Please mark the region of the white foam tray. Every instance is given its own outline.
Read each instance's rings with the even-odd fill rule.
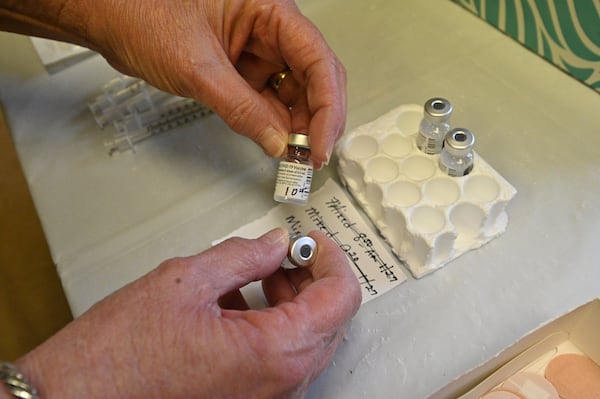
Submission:
[[[508,223],[507,206],[517,190],[475,152],[473,170],[469,175],[461,177],[450,177],[438,168],[439,155],[427,155],[417,149],[415,142],[416,134],[424,110],[421,105],[410,104],[397,107],[372,122],[362,125],[345,135],[340,141],[336,149],[339,160],[338,171],[341,179],[397,255],[408,267],[413,275],[418,278],[438,269],[467,251],[478,248],[504,232]]]

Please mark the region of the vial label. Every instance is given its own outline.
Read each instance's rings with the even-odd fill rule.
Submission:
[[[419,133],[416,139],[416,144],[418,149],[426,154],[431,155],[437,154],[442,151],[443,143],[443,138],[442,140],[424,136],[423,134]]]
[[[282,161],[279,165],[274,196],[275,200],[282,202],[303,203],[307,201],[309,196],[313,170],[313,166],[292,162]]]
[[[439,164],[441,170],[448,175],[452,177],[460,177],[468,175],[472,170],[474,165],[472,164],[466,168],[464,169],[456,169],[449,166],[445,165],[441,162]]]

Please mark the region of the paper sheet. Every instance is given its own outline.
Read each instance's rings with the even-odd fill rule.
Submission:
[[[350,264],[363,290],[363,303],[378,297],[406,280],[406,276],[397,258],[392,255],[389,249],[377,233],[365,222],[344,190],[334,181],[330,179],[316,192],[312,193],[308,205],[304,207],[285,204],[278,205],[262,217],[236,230],[216,243],[233,236],[248,238],[256,238],[274,227],[285,227],[293,234],[305,235],[313,230],[320,230],[333,239],[346,254]],[[259,306],[263,298],[257,298],[259,287],[252,285],[242,290],[251,307]]]

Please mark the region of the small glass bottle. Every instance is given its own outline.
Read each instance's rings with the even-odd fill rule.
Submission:
[[[449,101],[443,98],[432,98],[425,102],[424,107],[424,114],[419,127],[419,131],[416,140],[416,144],[418,149],[427,154],[437,154],[441,152],[446,134],[450,129],[449,121],[453,108]]]
[[[310,158],[310,149],[309,138],[307,135],[296,133],[290,133],[288,141],[288,151],[279,164],[274,194],[274,199],[279,202],[300,205],[304,205],[308,202],[313,172],[313,164]]]
[[[440,169],[450,176],[455,177],[465,176],[472,171],[474,164],[473,148],[475,141],[474,135],[470,130],[463,128],[456,128],[449,131],[445,138],[445,144],[439,159],[439,163]]]

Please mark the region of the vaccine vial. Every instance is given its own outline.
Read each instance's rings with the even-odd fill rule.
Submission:
[[[313,165],[310,159],[310,151],[309,136],[297,133],[290,133],[288,141],[288,150],[286,154],[279,164],[274,194],[274,199],[279,202],[300,205],[306,205],[309,197],[313,171]]]
[[[440,169],[450,176],[455,177],[465,176],[472,171],[474,164],[473,148],[475,141],[474,135],[470,130],[463,128],[456,128],[449,131],[446,136],[444,147],[440,155],[439,162]]]
[[[296,236],[294,237],[290,237],[290,241],[288,255],[288,259],[293,266],[302,267],[306,267],[310,266],[315,262],[317,250],[317,244],[315,240],[308,236]]]
[[[426,154],[439,154],[442,150],[446,134],[450,129],[449,121],[453,108],[449,101],[443,98],[432,98],[425,102],[424,107],[424,114],[419,126],[419,129],[416,141],[417,148]]]

